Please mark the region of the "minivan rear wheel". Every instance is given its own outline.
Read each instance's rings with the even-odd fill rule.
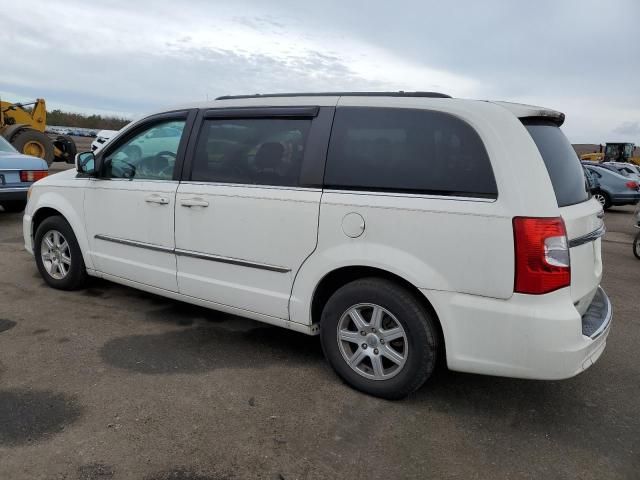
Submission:
[[[336,291],[325,305],[321,320],[321,340],[324,353],[331,366],[344,381],[356,389],[375,396],[390,399],[403,398],[423,385],[433,372],[438,354],[438,332],[433,315],[415,297],[412,292],[389,280],[378,278],[366,278],[351,282]]]

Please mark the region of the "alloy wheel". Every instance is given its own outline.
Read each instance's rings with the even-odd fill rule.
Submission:
[[[337,331],[337,341],[343,358],[353,371],[366,378],[374,380],[386,380],[395,376],[401,372],[406,362],[408,353],[408,342],[406,332],[403,326],[391,312],[379,305],[367,303],[355,305],[347,309],[338,322]]]
[[[48,230],[42,239],[40,252],[43,265],[48,274],[53,278],[57,280],[63,279],[68,275],[71,265],[71,254],[69,244],[63,235],[58,230]]]

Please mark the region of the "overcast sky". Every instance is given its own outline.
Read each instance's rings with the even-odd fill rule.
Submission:
[[[436,90],[458,97],[508,100],[547,106],[567,113],[565,131],[573,143],[593,143],[617,140],[640,142],[640,0],[492,0],[472,1],[328,0],[210,1],[114,0],[90,1],[6,0],[0,10],[1,97],[15,101],[44,96],[50,108],[135,116],[160,106],[230,94],[296,91],[358,90]]]

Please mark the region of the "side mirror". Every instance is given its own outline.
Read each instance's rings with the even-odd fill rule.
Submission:
[[[75,158],[75,164],[77,172],[84,175],[94,175],[96,172],[96,162],[94,153],[90,151],[77,154]]]

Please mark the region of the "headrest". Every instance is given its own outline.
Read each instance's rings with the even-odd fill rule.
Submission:
[[[284,152],[284,148],[279,142],[264,142],[259,148],[255,157],[255,163],[257,167],[261,169],[268,168],[274,168],[281,163]]]

